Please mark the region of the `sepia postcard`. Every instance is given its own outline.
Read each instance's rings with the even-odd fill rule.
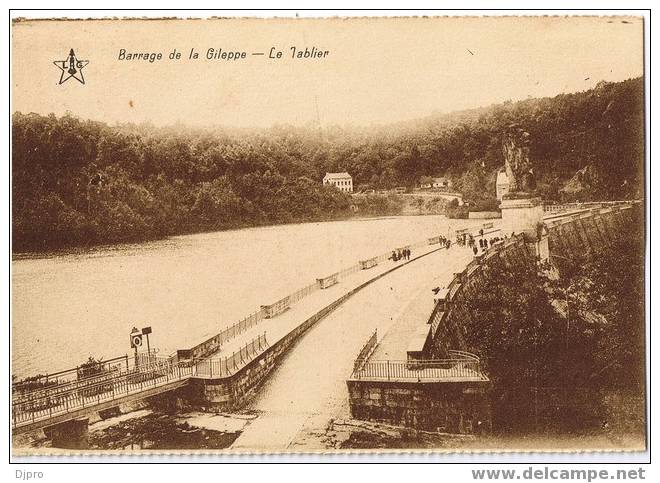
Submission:
[[[641,15],[501,15],[446,16],[222,17],[199,18],[176,11],[171,18],[76,18],[75,12],[62,12],[61,18],[12,17],[10,29],[11,202],[11,449],[12,455],[317,453],[476,452],[644,452],[647,446],[646,135],[645,18]]]

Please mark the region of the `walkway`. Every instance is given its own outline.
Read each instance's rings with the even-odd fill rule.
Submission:
[[[413,250],[411,262],[387,260],[370,269],[360,270],[342,279],[336,284],[328,288],[315,291],[294,304],[286,311],[270,319],[264,319],[249,329],[224,343],[217,352],[208,357],[213,359],[230,356],[251,341],[265,333],[267,342],[271,346],[323,308],[359,286],[388,271],[400,265],[413,262],[415,258],[439,250],[446,253],[446,249],[437,245],[427,245]],[[420,260],[426,260],[425,256]]]
[[[422,290],[429,290],[441,280],[449,281],[453,275],[454,267],[458,260],[471,255],[466,248],[453,247],[449,250],[442,250],[415,261],[366,287],[311,329],[283,359],[248,408],[259,413],[259,417],[249,423],[242,434],[232,445],[232,450],[245,451],[258,449],[262,451],[309,450],[324,448],[322,439],[329,422],[335,418],[349,418],[349,410],[346,395],[346,381],[350,376],[355,358],[364,343],[376,328],[383,335],[399,320],[401,315]]]
[[[428,332],[427,322],[434,308],[434,302],[432,288],[437,287],[446,287],[452,279],[454,273],[462,271],[465,267],[474,257],[472,250],[468,248],[457,248],[452,250],[452,256],[446,258],[442,267],[439,271],[428,274],[434,277],[426,283],[418,290],[416,294],[403,309],[390,329],[379,340],[378,345],[370,358],[371,361],[387,360],[398,361],[407,361],[407,350],[410,343],[422,328],[425,340]]]

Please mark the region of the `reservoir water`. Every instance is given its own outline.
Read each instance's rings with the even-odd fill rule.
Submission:
[[[53,255],[16,256],[12,263],[12,374],[18,377],[49,373],[76,366],[91,356],[105,359],[130,353],[129,333],[133,327],[152,326],[151,345],[165,355],[199,342],[258,309],[261,304],[269,303],[313,282],[316,278],[333,273],[358,261],[431,236],[453,234],[457,228],[480,225],[480,220],[449,220],[442,216],[402,216],[394,217],[271,226],[173,237],[154,242],[63,252]]]

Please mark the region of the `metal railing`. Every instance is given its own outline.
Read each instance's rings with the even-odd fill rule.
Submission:
[[[403,361],[372,361],[364,363],[360,368],[354,371],[352,377],[356,379],[381,380],[438,381],[438,382],[455,380],[488,381],[486,375],[482,372],[479,359],[475,356],[472,357],[461,357],[437,360]]]
[[[207,354],[216,352],[224,344],[235,337],[260,323],[265,317],[265,311],[261,309],[240,320],[231,326],[227,327],[217,334],[207,339],[203,342],[195,346],[189,350],[182,350],[170,356],[171,361],[177,361],[180,359],[193,359],[205,357]],[[194,354],[200,351],[204,346],[203,354]]]
[[[172,358],[152,356],[151,359],[145,358],[146,362],[126,370],[109,373],[104,377],[85,379],[42,389],[14,399],[12,403],[12,424],[14,428],[51,418],[82,409],[95,407],[103,403],[192,377],[211,378],[218,378],[231,376],[269,348],[265,333],[251,340],[231,355],[223,358],[186,361],[179,363],[172,363]]]
[[[297,302],[320,289],[319,283],[315,282],[302,288],[295,292],[289,295],[289,300],[292,304]]]
[[[338,272],[339,279],[343,279],[347,277],[360,271],[360,265],[359,263],[346,268],[345,268]]]
[[[375,349],[377,345],[377,329],[371,336],[367,341],[360,351],[354,363],[354,372],[359,371],[366,362]]]
[[[264,352],[270,347],[266,339],[266,333],[264,332],[243,346],[241,346],[237,352],[233,352],[231,356],[220,358],[205,359],[197,361],[192,361],[191,365],[193,368],[192,376],[200,378],[219,378],[231,376]]]
[[[12,382],[12,392],[15,394],[25,394],[55,386],[75,382],[79,382],[84,379],[98,377],[97,374],[85,377],[84,365],[52,373]],[[95,362],[94,367],[102,373],[106,373],[115,370],[119,367],[129,368],[129,359],[128,354],[103,361]]]
[[[133,369],[109,379],[71,388],[64,389],[60,387],[56,390],[41,393],[29,399],[18,400],[12,402],[12,424],[14,428],[55,417],[64,414],[99,405],[99,404],[142,392],[149,389],[167,385],[173,382],[188,378],[192,373],[192,368],[179,365],[173,365],[169,363],[169,359],[161,358],[157,361],[143,366],[137,366]]]
[[[85,377],[80,377],[76,379],[70,379],[72,369],[60,372],[65,373],[69,376],[65,379],[50,379],[50,383],[33,389],[28,391],[12,387],[12,402],[21,402],[33,400],[40,397],[50,396],[70,390],[75,389],[81,389],[113,379],[134,372],[140,368],[151,367],[150,364],[154,366],[171,363],[168,358],[157,356],[152,350],[151,357],[145,353],[138,353],[136,357],[131,357],[125,356],[109,360],[102,363],[98,364],[99,373]],[[84,372],[80,371],[77,375],[81,376]]]

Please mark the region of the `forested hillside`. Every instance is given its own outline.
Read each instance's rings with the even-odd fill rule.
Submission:
[[[396,203],[389,198],[368,197],[357,200],[332,188],[320,186],[325,171],[349,171],[357,187],[380,189],[414,185],[421,176],[447,175],[468,200],[486,200],[493,197],[495,173],[502,164],[501,133],[514,122],[531,134],[531,159],[534,164],[541,194],[547,199],[574,197],[585,199],[623,199],[643,195],[643,80],[633,79],[619,83],[602,84],[587,92],[500,104],[462,112],[435,115],[412,122],[365,128],[275,126],[269,129],[195,128],[177,125],[160,128],[145,124],[112,126],[67,115],[62,117],[15,113],[12,120],[12,175],[13,251],[39,250],[95,243],[135,241],[181,233],[263,224],[340,218],[354,213],[351,205],[358,205],[358,215],[397,212]],[[590,174],[569,193],[559,190],[583,167]]]

